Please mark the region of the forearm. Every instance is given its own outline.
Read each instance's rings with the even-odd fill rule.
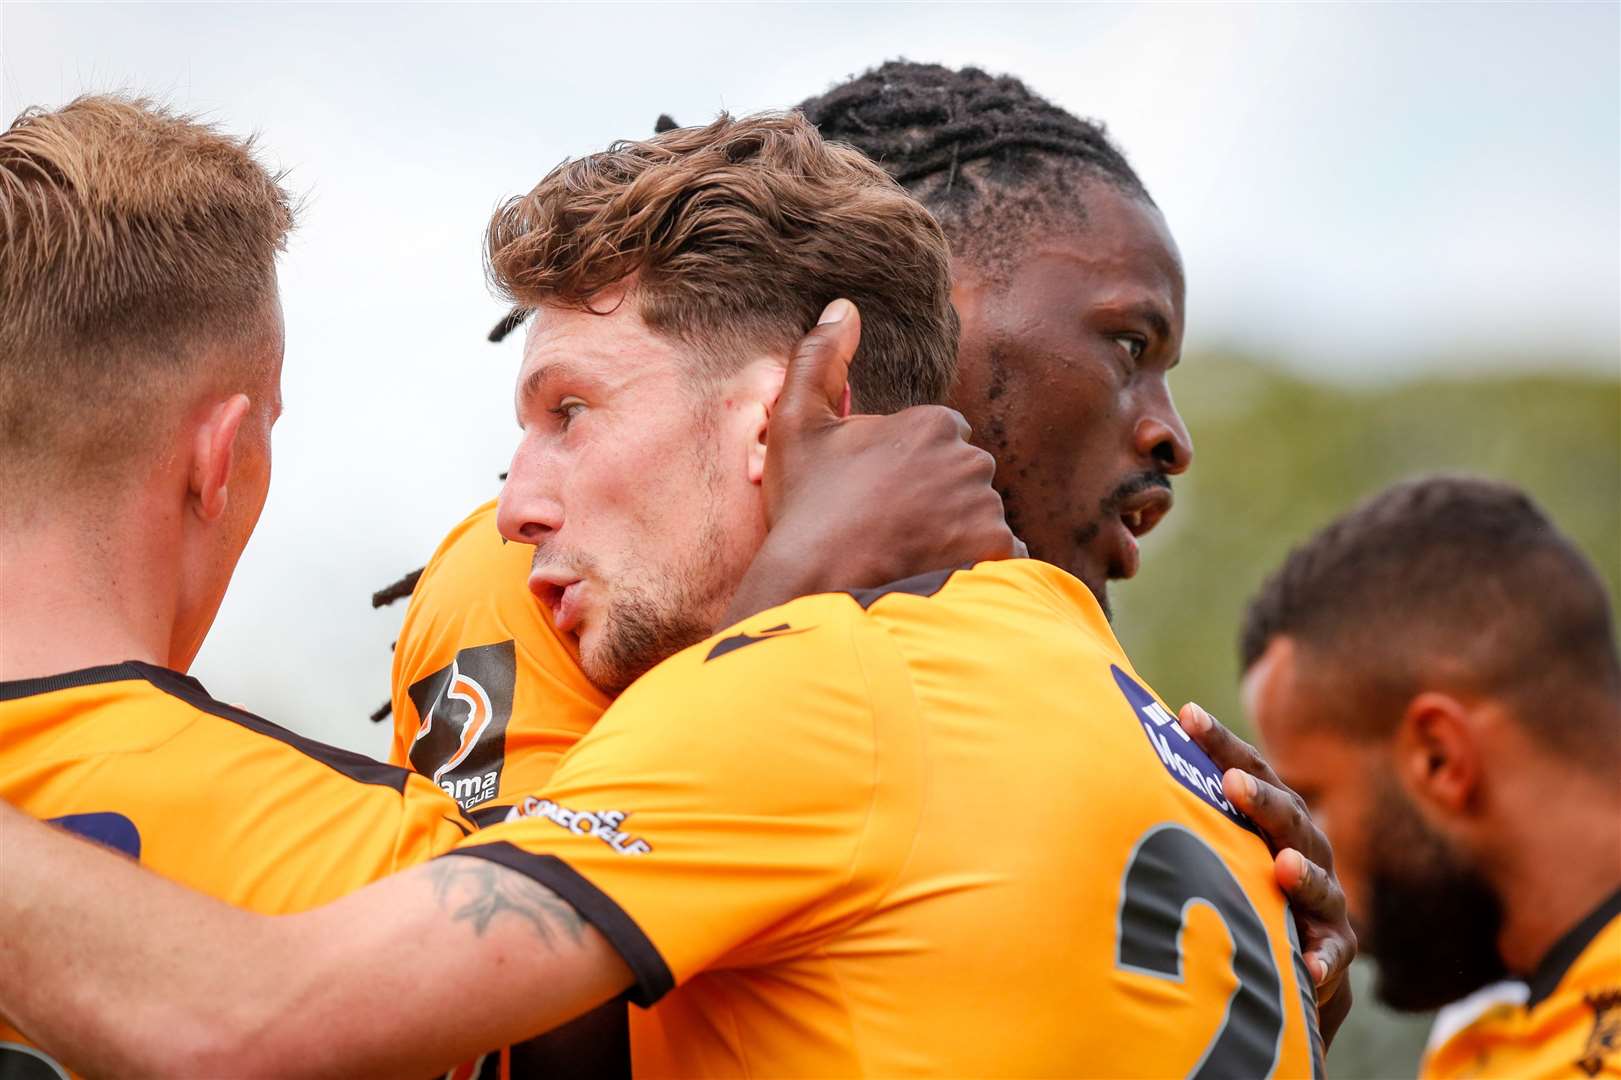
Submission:
[[[618,994],[631,983],[630,972],[609,944],[553,893],[516,872],[473,857],[440,858],[312,912],[279,918],[252,915],[168,882],[103,849],[49,829],[0,804],[0,1006],[31,1039],[75,1070],[92,1075],[424,1076],[492,1048],[540,1033]]]

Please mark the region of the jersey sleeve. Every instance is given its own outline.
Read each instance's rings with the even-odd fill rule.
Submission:
[[[428,779],[413,773],[405,778],[401,795],[400,826],[394,853],[394,872],[416,866],[451,849],[474,832],[476,828],[471,819],[464,815],[457,804]]]
[[[771,963],[809,947],[872,907],[903,857],[920,799],[917,714],[908,679],[883,631],[867,624],[849,597],[813,597],[764,614],[669,659],[631,687],[562,763],[548,790],[517,805],[507,821],[486,829],[453,853],[485,858],[524,873],[569,901],[614,944],[638,978],[637,1002],[647,1005],[701,970]]]

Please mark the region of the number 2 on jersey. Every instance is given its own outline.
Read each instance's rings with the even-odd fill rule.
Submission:
[[[1268,1077],[1276,1069],[1284,1024],[1282,983],[1263,921],[1233,875],[1213,849],[1186,828],[1168,823],[1151,829],[1140,839],[1124,874],[1119,913],[1116,965],[1123,969],[1177,981],[1183,978],[1182,932],[1188,906],[1195,902],[1207,903],[1221,919],[1233,943],[1232,966],[1237,982],[1219,1030],[1187,1075],[1203,1080],[1236,1077]],[[1290,918],[1289,937],[1311,1045],[1314,1080],[1322,1080],[1323,1072],[1312,984],[1300,954],[1297,937]]]

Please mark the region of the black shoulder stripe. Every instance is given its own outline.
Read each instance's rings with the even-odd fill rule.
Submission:
[[[478,807],[466,812],[466,816],[474,823],[476,827],[482,829],[506,820],[513,806],[506,804],[499,805]]]
[[[969,567],[957,567],[927,573],[889,583],[875,588],[843,590],[856,600],[864,610],[884,596],[894,593],[901,593],[930,598],[942,589],[953,574]]]
[[[165,668],[133,661],[125,665],[136,670],[139,676],[159,689],[201,710],[283,743],[355,781],[389,787],[402,794],[411,771],[299,735],[261,717],[217,700],[195,679]]]
[[[636,980],[635,988],[627,995],[629,1001],[645,1008],[655,1003],[675,987],[673,976],[658,950],[633,919],[606,894],[557,856],[530,853],[507,842],[501,842],[465,845],[439,857],[469,856],[484,859],[520,873],[550,890],[567,902],[605,937],[626,962]]]

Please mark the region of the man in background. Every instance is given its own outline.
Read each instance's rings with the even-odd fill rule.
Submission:
[[[1279,773],[1306,803],[1331,840],[1362,947],[1379,961],[1378,995],[1396,1009],[1431,1011],[1508,975],[1527,981],[1528,1000],[1494,1007],[1425,1058],[1424,1076],[1532,1077],[1621,1075],[1621,669],[1606,590],[1590,563],[1522,492],[1503,484],[1457,476],[1401,483],[1363,503],[1297,548],[1263,586],[1247,612],[1241,643],[1246,706]]]
[[[957,378],[949,400],[968,419],[974,440],[993,454],[1010,524],[1036,557],[1062,567],[1086,583],[1108,612],[1107,581],[1134,576],[1139,566],[1138,541],[1172,509],[1171,480],[1192,464],[1192,442],[1171,398],[1167,378],[1182,356],[1186,288],[1179,251],[1146,187],[1101,125],[1072,115],[1036,94],[1013,76],[892,60],[799,106],[826,138],[853,144],[888,171],[939,220],[952,249],[952,300],[963,326]]]

